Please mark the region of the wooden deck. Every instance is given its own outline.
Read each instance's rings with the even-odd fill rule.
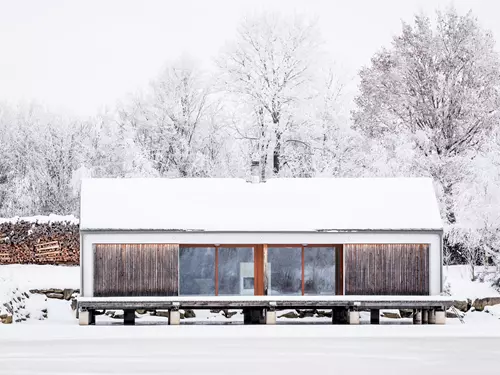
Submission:
[[[308,297],[300,296],[232,296],[230,297],[80,297],[77,301],[78,308],[84,310],[121,309],[217,309],[241,309],[245,308],[276,309],[303,309],[316,308],[329,309],[340,307],[362,309],[446,309],[452,306],[454,301],[452,297],[434,296],[312,296]]]

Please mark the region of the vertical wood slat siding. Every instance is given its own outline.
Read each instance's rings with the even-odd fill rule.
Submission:
[[[95,244],[94,249],[94,296],[167,296],[178,295],[178,264],[179,246],[175,244]]]
[[[424,244],[344,244],[345,270],[345,295],[429,295],[429,245]]]

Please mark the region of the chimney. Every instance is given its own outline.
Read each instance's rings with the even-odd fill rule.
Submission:
[[[259,161],[252,161],[251,164],[251,173],[250,182],[253,183],[259,183],[260,181],[260,165]]]

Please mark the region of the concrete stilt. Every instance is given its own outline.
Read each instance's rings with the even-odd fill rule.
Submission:
[[[250,309],[245,309],[243,310],[244,320],[244,324],[257,324],[266,323],[263,311],[260,309],[248,308]]]
[[[423,310],[422,311],[422,324],[428,324],[429,310],[425,309]]]
[[[348,320],[348,310],[344,307],[335,307],[333,308],[332,309],[332,324],[346,324]]]
[[[169,312],[168,324],[171,325],[180,325],[180,311],[178,310],[174,310],[170,309]]]
[[[436,324],[436,313],[435,309],[430,309],[428,312],[428,324]]]
[[[446,313],[444,309],[437,309],[435,313],[435,324],[442,325],[446,324]]]
[[[354,309],[350,309],[348,313],[348,324],[353,325],[359,325],[360,323],[360,316],[359,311],[358,311]]]
[[[415,309],[413,315],[413,324],[418,325],[422,324],[422,310],[420,309]]]
[[[276,311],[274,310],[268,310],[270,309],[266,310],[266,319],[265,324],[269,325],[273,325],[276,324]]]
[[[91,310],[85,310],[79,312],[79,325],[83,325],[82,326],[86,325],[90,325],[95,324],[95,315],[93,311]]]
[[[380,324],[380,310],[378,309],[371,309],[370,312],[370,323],[373,324]]]
[[[135,325],[135,310],[129,309],[125,310],[124,311],[124,325]]]

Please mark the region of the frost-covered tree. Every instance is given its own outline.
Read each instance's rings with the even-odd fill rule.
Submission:
[[[460,158],[472,150],[478,150],[491,131],[499,123],[500,93],[500,63],[492,33],[481,28],[476,18],[471,13],[461,16],[452,7],[443,13],[438,12],[435,24],[427,15],[417,15],[413,24],[403,23],[402,33],[394,38],[391,47],[382,49],[371,59],[371,64],[360,71],[360,94],[356,99],[357,109],[353,112],[354,126],[375,138],[388,135],[408,138],[415,147],[418,157],[427,158],[428,173],[439,183],[443,193],[446,219],[452,224],[455,220],[453,209],[453,189],[462,176],[457,170],[460,166]]]
[[[228,44],[217,60],[223,90],[232,94],[235,101],[235,112],[244,113],[236,118],[234,126],[239,136],[250,141],[252,158],[259,159],[262,177],[266,177],[266,171],[269,163],[274,175],[280,174],[283,164],[283,154],[286,143],[292,142],[288,136],[292,129],[302,125],[296,114],[297,108],[310,98],[311,92],[309,87],[314,80],[317,63],[320,57],[320,41],[316,24],[309,20],[299,17],[288,18],[277,14],[264,13],[250,16],[244,19],[238,28],[236,40]]]
[[[196,68],[193,62],[184,58],[166,68],[157,79],[153,80],[148,90],[142,95],[134,99],[132,103],[121,110],[121,123],[125,128],[133,131],[135,143],[142,148],[160,176],[179,176],[184,177],[204,175],[202,156],[198,152],[198,135],[204,122],[208,105],[207,98],[209,93],[208,86],[200,70]]]

